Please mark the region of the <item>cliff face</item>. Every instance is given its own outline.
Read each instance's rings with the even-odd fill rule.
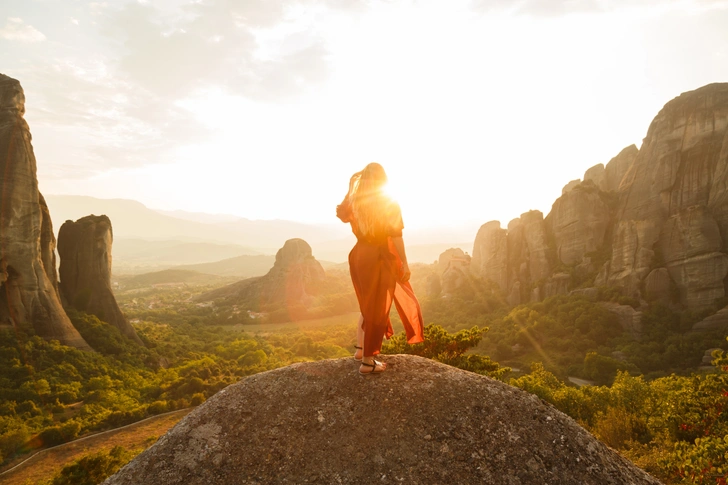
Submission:
[[[549,295],[564,293],[591,280],[595,286],[607,284],[620,287],[626,295],[680,305],[683,309],[700,310],[712,308],[726,296],[728,219],[728,83],[710,85],[683,94],[666,104],[651,124],[641,149],[631,146],[624,149],[605,166],[597,164],[586,171],[583,181],[570,181],[546,218],[544,232],[546,263],[534,264],[534,252],[515,241],[522,239],[523,230],[518,223],[511,223],[507,232],[497,233],[510,241],[505,252],[491,242],[499,223],[494,220],[483,227],[476,238],[474,250],[475,273],[498,283],[507,295],[513,295],[515,286],[522,298],[541,299]],[[507,261],[508,279],[503,277],[496,262]],[[547,262],[561,266],[563,274],[554,274]],[[543,269],[527,276],[526,267]],[[531,288],[529,298],[525,289]]]
[[[691,309],[705,309],[725,295],[723,280],[728,273],[728,260],[724,242],[728,229],[728,83],[714,84],[683,94],[666,104],[651,124],[643,145],[625,176],[619,191],[620,207],[608,280],[634,294],[640,290],[640,284],[656,265],[665,266],[679,290],[681,303]]]
[[[334,483],[343,484],[382,483],[430,484],[435,483],[478,483],[579,485],[654,484],[660,483],[604,445],[568,417],[535,396],[492,379],[414,356],[384,356],[390,368],[381,376],[363,378],[357,374],[358,364],[350,358],[303,363],[251,376],[223,390],[192,412],[157,442],[104,483],[110,485],[159,483],[167,485],[184,484]]]
[[[39,336],[48,339],[56,339],[67,345],[89,350],[91,349],[73,326],[62,308],[58,292],[54,252],[55,240],[47,206],[38,189],[36,166],[29,128],[23,117],[25,110],[25,99],[23,91],[18,81],[0,74],[0,155],[0,220],[0,323],[31,324]]]
[[[474,244],[471,272],[476,276],[496,282],[508,297],[508,301],[514,305],[526,302],[532,299],[539,300],[546,292],[544,285],[553,273],[548,254],[546,223],[540,211],[530,211],[511,221],[507,230],[501,229],[499,221],[491,221],[480,228]]]
[[[68,306],[95,315],[100,319],[118,328],[122,334],[140,344],[142,343],[132,326],[127,322],[118,305],[111,289],[111,271],[112,259],[111,255],[113,236],[111,223],[108,217],[91,215],[75,221],[66,221],[59,230],[58,249],[60,260],[60,290]]]

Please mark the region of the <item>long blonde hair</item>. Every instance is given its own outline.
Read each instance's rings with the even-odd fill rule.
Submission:
[[[348,196],[352,211],[359,230],[363,235],[371,237],[382,233],[387,223],[388,206],[391,202],[384,192],[384,187],[387,182],[387,176],[382,166],[377,163],[370,163],[362,171],[357,173],[351,178]]]

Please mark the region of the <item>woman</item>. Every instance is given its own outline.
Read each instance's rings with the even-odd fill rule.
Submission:
[[[380,353],[383,337],[393,335],[389,314],[393,301],[403,323],[410,344],[423,342],[423,321],[419,304],[409,282],[410,274],[402,237],[403,224],[399,205],[385,194],[384,187],[387,181],[386,174],[382,166],[371,162],[364,170],[353,175],[350,181],[348,194],[337,208],[337,215],[344,223],[349,223],[358,240],[349,255],[350,273],[361,311],[357,334],[357,352],[354,359],[361,359],[360,374],[367,375],[382,373],[386,368],[386,364],[375,360],[374,356]]]

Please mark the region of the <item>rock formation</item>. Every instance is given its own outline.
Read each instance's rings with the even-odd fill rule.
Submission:
[[[728,328],[728,307],[725,307],[714,314],[707,317],[701,321],[694,324],[692,328],[695,331],[712,331],[719,330],[725,333]]]
[[[710,85],[683,94],[666,104],[651,124],[642,147],[622,180],[619,191],[620,205],[611,261],[608,270],[608,282],[624,288],[627,293],[638,294],[642,282],[656,265],[665,264],[679,290],[683,305],[694,310],[710,308],[716,300],[725,295],[723,280],[728,272],[723,241],[728,234],[728,94],[728,83]],[[660,251],[665,261],[660,261]]]
[[[600,184],[600,189],[609,192],[615,192],[619,190],[622,181],[628,171],[633,164],[636,157],[639,152],[638,148],[634,144],[625,148],[616,156],[609,161],[605,167],[603,187]]]
[[[357,376],[358,364],[351,358],[302,363],[251,376],[222,390],[187,416],[156,443],[107,480],[104,485],[142,484],[195,485],[286,483],[335,483],[342,484],[387,483],[429,484],[436,483],[475,483],[587,485],[655,484],[659,482],[603,444],[568,417],[535,396],[489,378],[414,356],[384,356],[390,367],[383,376],[364,378]]]
[[[581,179],[574,179],[576,180],[572,180],[562,188],[562,195],[563,195],[571,191],[573,188],[577,186],[581,183]]]
[[[58,243],[58,250],[60,258],[60,288],[62,296],[70,307],[95,315],[101,320],[118,328],[122,334],[138,343],[142,344],[133,327],[129,324],[119,308],[111,288],[111,276],[113,231],[110,220],[106,215],[98,216],[90,215],[75,221],[66,221],[59,230]]]
[[[516,305],[533,299],[540,300],[543,293],[540,289],[553,274],[549,260],[546,227],[543,215],[540,211],[529,211],[508,223],[508,230],[501,229],[499,221],[491,221],[481,227],[475,241],[471,266],[471,273],[479,277],[492,280],[498,284],[511,304]]]
[[[246,279],[209,292],[196,297],[196,301],[220,301],[221,305],[236,305],[262,312],[286,311],[292,320],[307,319],[307,309],[312,308],[319,304],[325,304],[326,295],[341,295],[346,292],[351,294],[350,303],[345,310],[342,306],[341,311],[353,311],[356,307],[356,301],[348,274],[344,275],[325,272],[321,265],[312,254],[312,250],[308,243],[301,239],[289,239],[277,253],[273,268],[265,276]]]
[[[458,289],[468,283],[470,276],[471,257],[459,248],[450,248],[442,253],[439,257],[437,266],[440,273],[441,289],[442,294],[447,296],[452,294]]]
[[[554,236],[557,257],[564,265],[571,265],[581,262],[584,256],[599,249],[603,246],[610,223],[610,210],[597,187],[589,181],[578,185],[555,201],[549,214],[546,218],[547,230]]]
[[[471,267],[471,271],[478,276],[488,279],[494,282],[505,292],[508,288],[507,253],[507,231],[501,228],[499,221],[491,221],[480,227],[476,237],[472,254]]]
[[[694,311],[713,309],[725,298],[728,278],[728,83],[719,83],[684,93],[668,103],[652,121],[641,149],[631,144],[605,165],[597,164],[586,171],[583,182],[574,179],[566,185],[545,220],[545,229],[535,217],[531,217],[537,234],[526,249],[523,242],[527,235],[525,215],[511,222],[505,232],[496,220],[486,224],[479,231],[473,250],[473,273],[498,283],[511,303],[540,299],[590,284],[617,286],[629,297],[661,302]],[[560,266],[561,275],[552,274]],[[507,240],[504,252],[502,238]]]
[[[276,260],[273,267],[265,277],[261,295],[261,305],[272,304],[284,301],[294,304],[302,303],[318,292],[318,288],[324,279],[325,273],[320,263],[313,257],[310,245],[302,239],[289,239],[276,254]]]
[[[25,99],[23,91],[18,81],[0,74],[0,154],[0,195],[2,199],[0,206],[0,323],[10,323],[14,325],[31,325],[38,335],[46,339],[55,339],[64,344],[87,350],[91,349],[71,323],[62,307],[58,292],[54,253],[55,239],[47,206],[38,189],[35,158],[29,128],[23,117],[25,110]]]
[[[640,340],[642,333],[642,326],[641,322],[642,316],[641,312],[628,305],[621,305],[617,303],[609,302],[600,302],[600,305],[618,317],[618,320],[624,331],[630,335],[633,339]]]

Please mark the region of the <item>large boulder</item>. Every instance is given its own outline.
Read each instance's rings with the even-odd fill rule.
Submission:
[[[634,339],[639,340],[642,335],[642,323],[641,325],[642,312],[639,311],[628,305],[623,305],[612,302],[601,302],[598,304],[618,317],[618,320],[624,331],[630,335]]]
[[[108,217],[104,215],[100,216],[90,215],[75,221],[66,221],[59,230],[58,251],[60,258],[60,291],[68,306],[95,315],[100,319],[118,328],[123,335],[137,343],[142,344],[134,329],[124,316],[120,309],[111,289],[112,251],[113,235],[111,223]]]
[[[62,307],[58,291],[54,252],[55,240],[48,209],[38,189],[35,158],[29,128],[23,117],[25,110],[25,95],[18,81],[0,74],[0,170],[0,191],[3,197],[0,206],[0,323],[9,323],[15,325],[32,325],[36,333],[46,339],[55,339],[64,344],[86,350],[91,349],[72,324]]]
[[[728,307],[725,307],[714,314],[707,317],[699,322],[695,323],[692,328],[693,331],[712,331],[719,330],[725,333],[728,328]]]
[[[415,356],[384,356],[390,367],[382,376],[363,378],[357,375],[358,364],[350,358],[297,364],[248,377],[224,389],[188,415],[158,441],[106,481],[105,485],[139,484],[204,485],[282,483],[333,483],[342,484],[387,483],[429,484],[436,483],[474,483],[587,485],[660,484],[657,480],[597,440],[573,420],[533,395],[489,378]]]

